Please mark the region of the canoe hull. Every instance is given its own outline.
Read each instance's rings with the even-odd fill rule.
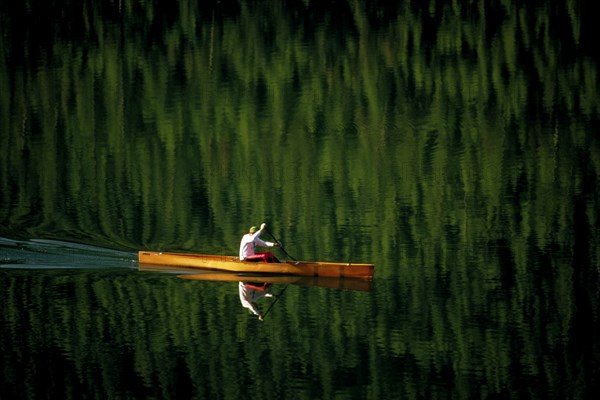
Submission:
[[[161,252],[139,251],[138,256],[139,264],[144,264],[181,267],[187,267],[238,273],[271,274],[339,278],[347,278],[371,280],[373,278],[374,264],[364,264],[321,262],[289,261],[275,263],[253,262],[239,261],[236,257],[230,256]]]

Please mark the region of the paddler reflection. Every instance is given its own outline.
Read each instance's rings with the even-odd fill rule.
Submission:
[[[267,291],[271,286],[271,284],[265,283],[243,282],[239,281],[239,295],[242,306],[258,317],[262,321],[265,314],[261,313],[260,308],[257,303],[258,300],[264,298],[272,298],[275,296]]]

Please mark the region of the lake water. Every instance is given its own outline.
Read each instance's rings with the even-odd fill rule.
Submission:
[[[520,3],[515,1],[348,2],[128,1],[112,2],[30,2],[0,6],[0,344],[0,398],[401,399],[587,399],[600,392],[599,337],[600,206],[599,57],[592,6],[581,1]],[[188,274],[138,268],[138,249],[236,255],[242,234],[263,221],[292,257],[304,260],[370,262],[376,265],[374,282],[366,287],[342,282],[343,289],[314,285],[274,284],[269,290],[278,297],[257,302],[266,315],[262,322],[241,306],[237,282],[192,280]]]

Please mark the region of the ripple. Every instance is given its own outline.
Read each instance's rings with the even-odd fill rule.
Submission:
[[[0,237],[0,268],[9,269],[54,269],[77,268],[113,268],[117,267],[132,268],[137,267],[137,257],[135,253],[115,250],[106,248],[83,244],[53,240],[42,239],[14,240]]]

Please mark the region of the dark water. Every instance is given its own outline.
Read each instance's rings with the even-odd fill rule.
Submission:
[[[0,398],[308,398],[428,399],[459,398],[587,399],[599,392],[599,173],[600,167],[598,57],[594,14],[586,2],[394,2],[145,2],[33,2],[0,5],[0,354]],[[237,283],[183,279],[179,274],[138,270],[137,249],[235,254],[243,232],[264,221],[292,256],[303,260],[374,262],[377,270],[371,291],[277,284],[271,290],[281,298],[258,302],[269,313],[262,323],[240,306]]]

